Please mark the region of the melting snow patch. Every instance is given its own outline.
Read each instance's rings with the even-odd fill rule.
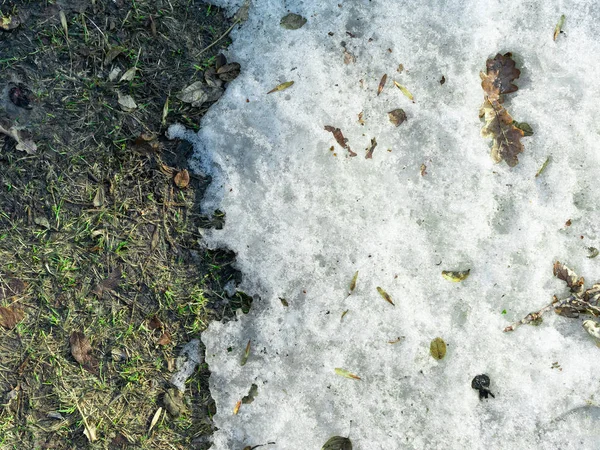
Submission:
[[[225,450],[275,441],[277,449],[320,448],[331,436],[350,436],[356,449],[598,448],[599,350],[578,321],[550,313],[538,327],[524,326],[505,334],[503,328],[565,293],[564,283],[552,277],[553,262],[560,259],[589,280],[600,279],[600,258],[588,259],[588,247],[598,247],[600,153],[598,120],[600,57],[598,38],[599,2],[564,0],[561,11],[548,2],[458,0],[411,2],[351,0],[343,1],[253,1],[247,22],[232,32],[233,43],[226,57],[241,64],[242,72],[207,114],[197,135],[176,127],[169,133],[196,143],[195,170],[216,175],[204,209],[219,208],[227,213],[225,228],[207,233],[208,244],[234,249],[244,280],[239,289],[258,297],[249,314],[227,324],[213,323],[202,337],[212,374],[210,384],[216,403],[214,449]],[[521,72],[508,109],[515,120],[528,122],[535,134],[522,140],[525,148],[516,167],[493,163],[478,114],[484,96],[479,75],[489,57],[511,51]],[[308,22],[295,31],[280,27],[280,19],[291,11],[306,18]],[[432,358],[429,345],[438,336],[446,343],[444,359]],[[469,277],[456,283],[441,276],[441,271],[469,271]],[[325,127],[339,128],[356,157],[352,156]],[[397,127],[389,121],[388,112],[403,108],[407,119]],[[232,413],[254,383],[259,389],[255,399]],[[486,373],[491,385],[472,389],[472,379]],[[553,40],[554,28],[563,12],[567,15],[562,34]],[[246,365],[239,364],[248,341],[253,342]],[[234,12],[240,1],[214,1]],[[549,155],[552,161],[540,176],[534,176]],[[293,80],[289,88],[267,94],[272,88]],[[356,287],[348,297],[350,281],[358,269]],[[374,137],[377,143],[370,160],[365,157]],[[388,76],[379,96],[377,90],[384,74]],[[394,82],[414,96],[412,102]]]

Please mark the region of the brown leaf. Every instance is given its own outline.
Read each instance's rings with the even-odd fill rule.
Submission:
[[[514,167],[518,162],[518,154],[523,152],[523,144],[519,141],[524,135],[523,131],[514,126],[512,117],[498,100],[490,101],[490,97],[484,102],[483,110],[485,119],[485,123],[481,133],[483,137],[490,137],[493,141],[491,155],[495,162],[506,161],[510,167]]]
[[[7,299],[16,296],[21,295],[25,291],[27,287],[26,283],[18,279],[14,278],[9,278],[4,284],[0,284],[0,300]]]
[[[185,168],[177,173],[174,179],[174,183],[178,188],[183,189],[187,187],[189,185],[190,181],[190,177],[189,173]]]
[[[184,103],[190,103],[194,107],[199,107],[206,102],[210,102],[218,100],[222,95],[224,91],[222,87],[212,87],[205,85],[202,81],[197,81],[192,84],[181,91],[181,93],[176,97]]]
[[[397,127],[401,124],[407,120],[407,118],[406,114],[404,110],[399,108],[389,112],[388,115],[390,121],[393,125]]]
[[[239,76],[241,69],[241,67],[239,63],[234,62],[220,66],[216,71],[216,75],[217,73],[219,79],[225,82],[228,82],[233,80]]]
[[[566,282],[568,287],[570,291],[576,294],[582,293],[584,288],[584,277],[578,277],[578,275],[566,266],[558,261],[555,261],[553,268],[553,274],[558,278]]]
[[[347,64],[355,63],[356,61],[356,59],[355,55],[349,52],[345,49],[344,50],[344,64],[349,65]]]
[[[164,346],[169,345],[172,341],[172,339],[170,334],[168,331],[164,331],[160,337],[157,342],[158,345]]]
[[[100,298],[102,297],[105,291],[112,291],[117,288],[120,283],[122,275],[121,267],[118,267],[112,271],[107,278],[96,285],[91,291]]]
[[[330,132],[333,133],[335,139],[338,144],[349,152],[349,156],[352,157],[357,156],[357,154],[351,150],[347,143],[348,140],[344,137],[342,131],[338,128],[331,126],[328,125],[324,127],[325,130]]]
[[[420,168],[420,172],[421,176],[425,176],[427,173],[426,168],[427,170],[427,166],[425,164],[421,164]]]
[[[151,330],[162,329],[164,325],[163,324],[161,320],[155,315],[148,320],[148,328]]]
[[[514,60],[511,53],[506,53],[502,56],[499,52],[494,58],[486,60],[486,74],[481,74],[482,80],[482,87],[490,100],[498,99],[498,95],[511,93],[517,91],[518,87],[512,82],[520,76],[520,70],[516,69]]]
[[[8,307],[0,307],[0,326],[1,326],[8,330],[13,329],[24,317],[24,312],[20,309],[13,306]]]
[[[381,79],[378,87],[377,96],[381,93],[386,83],[387,79],[387,74],[384,74]]]
[[[366,149],[367,151],[365,158],[366,159],[372,159],[372,157],[375,147],[376,149],[377,143],[376,138],[372,138],[371,141],[371,146]]]
[[[158,153],[160,149],[160,144],[157,139],[156,135],[148,133],[141,133],[135,140],[133,144],[133,149],[143,154],[151,154]]]
[[[93,354],[93,350],[87,337],[82,332],[74,331],[70,337],[71,353],[74,359],[85,369],[94,374],[97,373],[98,363]]]

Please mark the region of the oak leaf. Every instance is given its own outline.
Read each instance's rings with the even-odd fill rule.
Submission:
[[[70,339],[71,353],[74,359],[84,368],[93,374],[97,374],[98,362],[94,356],[92,348],[89,339],[81,332],[75,331],[71,333]]]
[[[481,133],[483,137],[490,137],[493,141],[491,155],[495,162],[506,161],[510,167],[514,167],[518,162],[518,154],[523,152],[524,148],[520,140],[524,136],[524,132],[520,129],[514,126],[513,119],[505,108],[497,101],[486,100],[483,107],[485,123]]]

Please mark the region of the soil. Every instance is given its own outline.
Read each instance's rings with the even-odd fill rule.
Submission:
[[[231,42],[223,35],[232,25],[219,9],[196,0],[108,0],[0,1],[0,300],[0,449],[127,448],[178,449],[209,448],[215,410],[208,387],[209,369],[203,363],[188,381],[178,409],[168,400],[174,392],[169,382],[180,347],[199,336],[211,320],[233,317],[240,307],[247,313],[251,300],[240,292],[229,298],[223,288],[231,281],[239,281],[232,252],[207,250],[202,241],[202,228],[222,225],[225,215],[201,216],[197,203],[210,179],[192,174],[188,185],[182,181],[191,147],[185,142],[169,141],[163,136],[167,127],[176,121],[196,130],[210,103],[195,107],[180,101],[177,94],[196,81],[204,81],[204,72],[214,66],[217,54]],[[135,102],[135,107],[123,100],[128,96]]]

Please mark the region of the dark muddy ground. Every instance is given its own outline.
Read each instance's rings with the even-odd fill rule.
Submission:
[[[236,308],[250,306],[243,294],[227,301],[223,288],[228,281],[239,276],[232,268],[233,255],[224,251],[209,251],[203,246],[200,229],[221,224],[224,217],[202,217],[196,204],[209,180],[192,175],[188,186],[182,173],[191,150],[186,143],[167,141],[163,136],[168,125],[178,121],[196,130],[210,102],[196,108],[177,100],[178,92],[196,81],[204,80],[203,71],[215,65],[215,55],[230,43],[226,37],[204,53],[199,52],[222,36],[231,24],[218,9],[196,0],[130,0],[0,1],[0,394],[0,449],[145,448],[168,449],[208,448],[214,404],[208,390],[208,368],[203,364],[188,381],[180,408],[173,408],[169,381],[180,348],[205,329],[210,320],[231,316]]]

